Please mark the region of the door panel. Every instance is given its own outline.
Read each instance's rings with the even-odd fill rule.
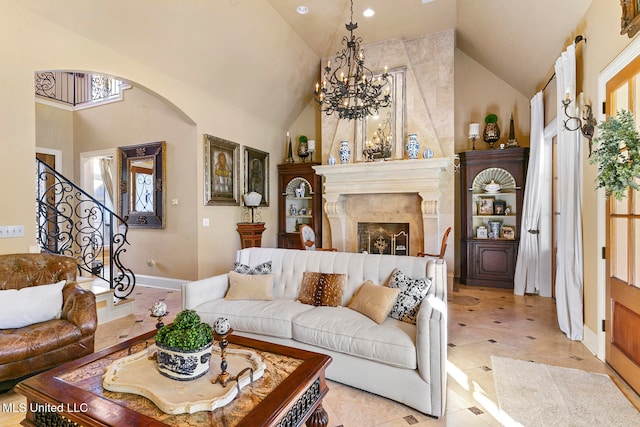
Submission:
[[[46,218],[46,223],[38,224],[38,231],[40,239],[40,244],[52,252],[57,252],[57,243],[55,239],[56,232],[57,214],[56,210],[50,207],[56,199],[56,195],[54,187],[55,181],[51,174],[47,174],[45,185],[46,187],[41,190],[46,190],[45,199],[50,202],[49,206],[38,206],[38,210],[45,210],[44,215],[40,216]],[[48,154],[37,152],[36,154],[36,158],[55,170],[56,156],[52,154]]]
[[[636,242],[640,242],[640,196],[636,190],[629,190],[627,197],[619,201],[611,198],[607,204],[606,221],[607,225],[606,230],[607,262],[606,273],[606,360],[636,392],[640,392],[640,250]],[[640,125],[640,110],[637,104],[640,93],[640,57],[638,57],[607,83],[607,117],[615,116],[618,110],[624,109],[634,113],[636,126]]]

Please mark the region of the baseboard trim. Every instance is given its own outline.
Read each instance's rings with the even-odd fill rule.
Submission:
[[[605,360],[604,347],[600,342],[601,339],[597,333],[593,331],[585,325],[583,325],[583,338],[582,343],[586,346],[588,350],[598,357],[600,359],[604,361]]]
[[[176,290],[181,290],[181,285],[190,281],[189,280],[168,278],[155,276],[143,275],[136,275],[136,283],[141,286],[145,286],[158,288],[162,288]]]

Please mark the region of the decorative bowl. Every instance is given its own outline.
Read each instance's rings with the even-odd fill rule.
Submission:
[[[209,371],[211,354],[212,341],[202,348],[189,352],[164,346],[156,342],[157,350],[157,359],[158,369],[161,374],[169,378],[180,381],[194,380],[204,375]]]
[[[501,185],[497,183],[493,180],[491,180],[491,182],[484,185],[483,184],[483,189],[487,192],[494,193],[500,191],[501,187]]]

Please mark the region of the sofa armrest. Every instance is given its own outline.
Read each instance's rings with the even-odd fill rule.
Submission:
[[[182,309],[192,309],[203,303],[212,300],[223,298],[228,288],[228,273],[182,284]]]
[[[95,333],[97,326],[97,316],[95,294],[89,290],[83,289],[74,282],[70,282],[65,285],[63,289],[63,307],[61,317],[76,325],[80,329],[83,336],[90,336]]]
[[[443,406],[446,398],[446,388],[447,338],[447,270],[446,263],[442,260],[436,260],[431,268],[433,268],[433,283],[426,298],[422,303],[416,321],[416,345],[418,368],[419,374],[423,380],[431,385],[432,403]],[[434,413],[439,412],[435,408]]]

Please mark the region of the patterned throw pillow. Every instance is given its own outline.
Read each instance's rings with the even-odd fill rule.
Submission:
[[[393,288],[399,288],[400,292],[396,301],[389,315],[393,318],[399,320],[412,324],[416,324],[417,314],[421,303],[427,294],[432,282],[430,278],[412,279],[400,270],[395,269],[392,273],[388,287]]]
[[[237,262],[234,263],[234,271],[241,274],[256,275],[272,274],[272,264],[271,260],[266,262],[261,264],[255,267],[251,267],[247,265]]]
[[[334,274],[314,272],[304,272],[302,282],[297,299],[302,303],[317,306],[329,306],[336,307],[342,305],[342,299],[346,282],[346,274]]]

